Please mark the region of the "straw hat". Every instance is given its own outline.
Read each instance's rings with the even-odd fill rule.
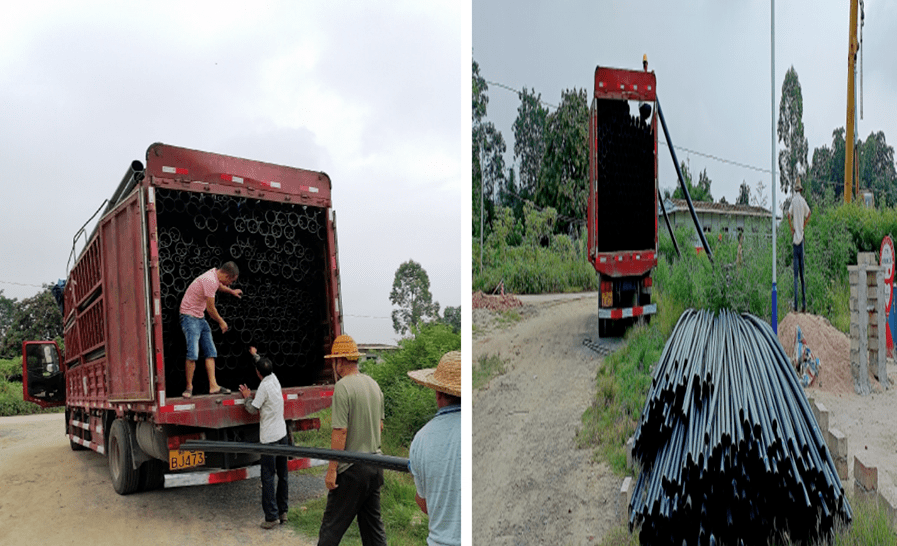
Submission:
[[[343,334],[337,337],[332,346],[332,354],[327,355],[323,358],[336,358],[343,357],[353,361],[357,361],[359,357],[365,356],[365,354],[359,352],[356,343],[351,336]]]
[[[460,351],[453,351],[445,354],[440,360],[436,368],[431,368],[411,371],[407,372],[410,378],[419,384],[444,393],[457,397],[461,397],[461,355]]]

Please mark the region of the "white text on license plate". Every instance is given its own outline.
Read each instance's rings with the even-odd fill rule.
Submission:
[[[205,464],[205,456],[203,451],[186,451],[170,450],[169,457],[169,466],[170,470],[176,470],[198,466]]]

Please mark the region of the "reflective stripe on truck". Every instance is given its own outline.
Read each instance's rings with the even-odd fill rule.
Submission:
[[[655,314],[657,311],[655,303],[640,307],[622,308],[613,309],[603,308],[599,308],[598,313],[598,317],[601,319],[617,319],[637,317],[644,315]]]

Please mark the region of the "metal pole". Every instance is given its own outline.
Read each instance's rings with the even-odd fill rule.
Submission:
[[[776,212],[777,208],[776,201],[776,188],[775,163],[776,159],[775,110],[775,47],[774,0],[771,0],[771,176],[772,198],[772,282],[771,305],[771,324],[773,331],[777,334],[777,259],[776,246],[777,242],[776,229]]]
[[[480,257],[479,263],[480,267],[480,272],[482,272],[483,266],[483,252],[484,214],[484,190],[485,186],[484,171],[484,156],[482,144],[480,145],[480,164],[481,186],[481,201],[480,205],[481,210]]]
[[[679,182],[685,196],[697,232],[707,255],[711,262],[713,262],[713,254],[705,237],[694,207],[678,162],[674,147],[664,118],[659,100],[659,97],[655,97],[655,101],[657,114],[661,121],[662,128],[670,151]]]

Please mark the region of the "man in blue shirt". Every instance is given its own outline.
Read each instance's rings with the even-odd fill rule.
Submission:
[[[412,442],[409,457],[409,466],[416,485],[416,500],[422,511],[429,515],[429,533],[427,541],[429,546],[460,546],[461,540],[461,352],[454,351],[445,354],[440,360],[436,368],[425,369],[407,372],[413,381],[435,390],[438,409],[436,416],[417,432]]]

